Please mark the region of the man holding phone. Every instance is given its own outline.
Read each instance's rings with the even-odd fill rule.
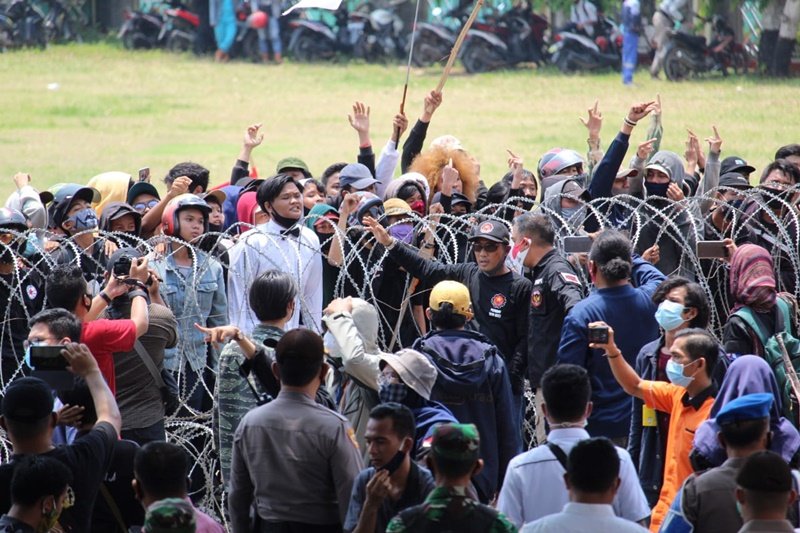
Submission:
[[[367,450],[371,466],[361,471],[354,482],[352,495],[343,529],[348,533],[375,533],[384,531],[392,517],[405,509],[422,503],[435,485],[431,473],[411,460],[410,455],[414,447],[415,423],[411,410],[406,406],[392,402],[380,404],[371,410],[366,430]]]

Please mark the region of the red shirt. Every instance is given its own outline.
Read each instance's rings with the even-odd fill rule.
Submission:
[[[113,320],[103,319],[99,319],[83,323],[82,330],[81,342],[87,345],[98,363],[99,368],[111,391],[115,395],[115,372],[113,354],[117,352],[128,352],[134,349],[136,338],[136,325],[132,320],[126,319]]]

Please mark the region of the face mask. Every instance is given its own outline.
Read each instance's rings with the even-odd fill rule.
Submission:
[[[572,207],[567,208],[562,206],[561,211],[562,217],[566,220],[571,220],[574,215],[581,209],[580,206]]]
[[[98,225],[98,220],[95,212],[92,208],[88,207],[83,209],[74,215],[68,217],[68,220],[73,222],[73,229],[78,232],[96,228]]]
[[[719,207],[726,220],[733,219],[740,210],[744,201],[743,199],[735,199],[727,202]]]
[[[381,384],[379,388],[379,398],[382,403],[394,402],[401,403],[405,398],[407,394],[407,388],[405,384],[399,383],[389,383],[385,384]]]
[[[293,219],[281,216],[277,212],[273,210],[271,217],[277,224],[286,229],[288,229],[295,225],[299,223],[300,219]]]
[[[588,174],[586,173],[582,173],[577,175],[573,176],[570,177],[571,180],[576,180],[582,186],[580,187],[586,188],[588,184]]]
[[[655,318],[659,325],[666,331],[671,331],[681,326],[684,322],[682,315],[685,308],[683,304],[666,300],[659,305],[655,314]]]
[[[520,274],[524,273],[524,261],[530,247],[524,240],[519,243],[515,244],[508,257],[508,261],[511,265],[510,268]]]
[[[409,207],[416,213],[423,218],[425,215],[425,204],[422,200],[418,200],[409,204]]]
[[[52,509],[48,511],[42,510],[42,520],[39,524],[36,531],[39,532],[48,532],[52,530],[58,522],[58,520],[60,513],[55,504]]]
[[[644,185],[648,196],[652,196],[666,198],[667,196],[667,191],[669,187],[670,183],[659,183],[649,182],[645,181]]]
[[[407,244],[411,244],[413,240],[414,232],[414,228],[413,224],[409,223],[403,223],[399,224],[395,224],[388,229],[388,233],[394,238],[401,242]]]
[[[221,224],[213,224],[209,223],[208,228],[208,232],[221,233],[223,230],[223,225]]]
[[[675,361],[671,359],[667,361],[666,372],[669,381],[675,385],[685,388],[689,386],[693,382],[694,378],[693,376],[685,376],[684,373],[685,366],[675,362]]]

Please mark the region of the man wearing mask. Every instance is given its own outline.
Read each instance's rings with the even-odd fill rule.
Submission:
[[[267,223],[242,235],[236,245],[229,250],[230,266],[228,277],[228,296],[230,321],[248,335],[258,321],[247,303],[250,285],[263,272],[274,269],[291,273],[299,289],[294,315],[287,325],[290,330],[301,324],[315,330],[319,330],[322,311],[323,288],[322,283],[322,262],[319,239],[312,230],[302,225],[303,210],[302,189],[290,174],[280,174],[261,183],[257,192],[258,205],[271,216]]]
[[[58,524],[59,517],[64,510],[74,505],[74,493],[69,485],[74,478],[68,467],[53,458],[37,456],[30,456],[19,460],[10,481],[11,507],[0,519],[0,530],[4,533],[31,533],[39,531],[52,531]]]
[[[100,218],[99,229],[104,232],[115,233],[108,239],[118,247],[136,247],[141,243],[140,239],[141,233],[141,223],[142,215],[131,206],[123,202],[112,202],[106,205]]]
[[[433,477],[429,471],[411,459],[413,453],[415,425],[413,414],[407,407],[397,403],[384,403],[373,408],[370,413],[366,431],[367,450],[371,466],[361,471],[355,481],[346,519],[343,528],[346,533],[377,533],[384,532],[391,518],[404,509],[420,504],[434,487]]]
[[[674,498],[683,482],[693,471],[689,459],[694,434],[697,429],[709,416],[717,390],[710,377],[718,359],[718,343],[707,331],[700,329],[688,329],[677,333],[670,349],[672,358],[667,362],[666,372],[670,383],[643,380],[627,362],[614,341],[614,330],[603,322],[589,323],[589,328],[607,328],[608,341],[604,343],[591,343],[590,347],[602,350],[616,379],[626,393],[644,401],[647,407],[671,414],[667,440],[664,479],[659,500],[653,511],[650,529],[654,533],[658,531]]]

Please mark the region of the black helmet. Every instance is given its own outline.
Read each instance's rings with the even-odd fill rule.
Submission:
[[[4,208],[0,208],[0,228],[4,229],[8,229],[19,232],[25,232],[28,228],[27,220],[24,214],[17,210],[3,207]]]

